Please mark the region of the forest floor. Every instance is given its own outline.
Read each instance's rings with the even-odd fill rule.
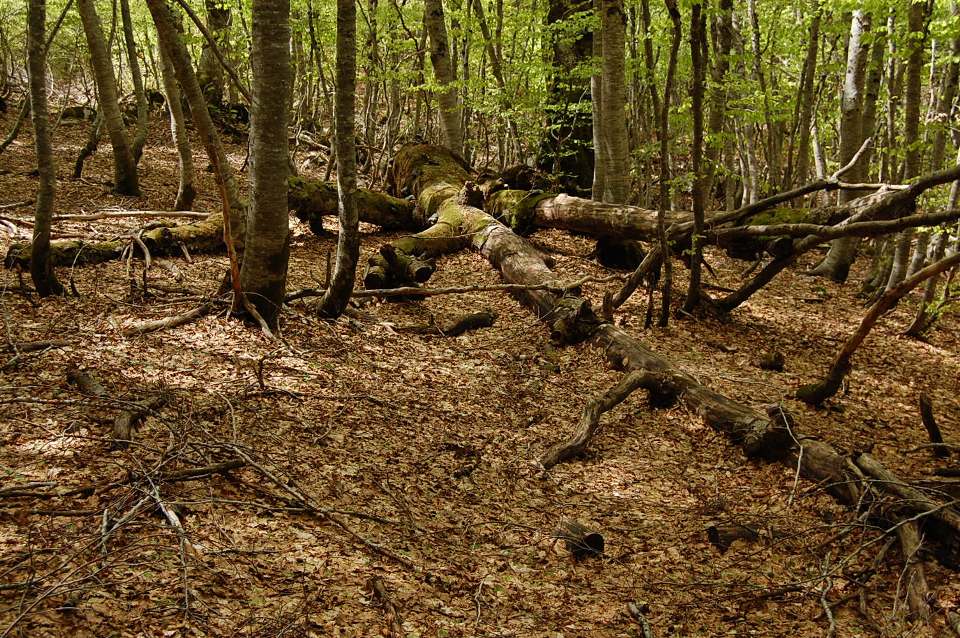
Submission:
[[[545,325],[503,293],[474,293],[409,303],[369,303],[356,315],[328,323],[297,302],[282,317],[283,346],[266,339],[259,330],[219,313],[175,329],[132,338],[120,336],[125,324],[185,312],[218,289],[227,261],[220,255],[158,260],[147,274],[150,294],[142,294],[142,262],[119,262],[59,271],[80,295],[32,302],[22,295],[16,272],[0,273],[0,477],[0,636],[389,636],[395,618],[405,636],[642,636],[626,604],[645,605],[655,636],[824,636],[834,616],[837,636],[928,636],[944,630],[943,610],[960,608],[960,577],[928,561],[926,574],[940,610],[932,627],[906,622],[900,551],[785,465],[752,461],[683,407],[651,411],[641,393],[608,414],[586,457],[544,472],[535,459],[572,429],[588,398],[603,392],[619,378],[591,346],[553,348]],[[922,480],[936,465],[928,451],[905,451],[928,442],[916,409],[919,392],[930,393],[946,439],[960,441],[960,317],[950,313],[924,343],[901,336],[916,304],[906,303],[883,319],[856,356],[848,391],[817,411],[791,399],[796,388],[817,378],[865,311],[857,292],[862,263],[846,287],[802,275],[817,255],[809,255],[797,269],[786,272],[723,323],[709,318],[673,321],[667,329],[642,330],[643,295],[636,295],[618,316],[632,332],[719,392],[756,406],[783,401],[803,431],[849,451],[869,449],[902,477]],[[111,209],[168,210],[176,192],[176,156],[159,117],[141,165],[143,198],[110,195],[111,157],[106,142],[80,181],[67,178],[88,124],[64,121],[57,130],[58,214]],[[318,285],[336,237],[318,237],[294,219],[288,289]],[[0,206],[34,199],[36,187],[30,127],[0,159]],[[537,232],[531,240],[557,258],[557,271],[566,279],[608,274],[587,256],[594,242],[555,231]],[[476,254],[465,252],[442,259],[430,286],[499,283],[499,276]],[[605,555],[576,562],[553,534],[567,517],[585,521],[606,536]],[[141,424],[127,450],[111,446],[111,422],[119,410],[162,390],[168,401]],[[499,313],[495,326],[454,338],[419,336],[401,330],[487,308]],[[55,236],[127,237],[143,220],[56,223]],[[707,539],[706,527],[733,520],[763,530],[757,543],[737,542],[722,555]],[[66,381],[71,367],[93,371],[109,392],[101,399],[84,396]],[[173,481],[174,472],[240,458],[247,466],[224,473]],[[216,211],[220,205],[210,173],[201,172],[197,211]],[[735,285],[745,264],[709,254],[723,286]],[[784,373],[764,372],[754,364],[761,353],[775,348],[787,356]],[[15,356],[6,343],[63,340],[70,345]],[[364,258],[391,237],[364,227]],[[3,218],[30,220],[32,204],[0,209]],[[14,489],[56,492],[50,498],[12,497]],[[183,532],[170,525],[157,504],[177,513]],[[245,158],[242,144],[229,145],[237,169]],[[585,292],[597,301],[604,290],[594,283]],[[0,232],[0,252],[5,254],[11,238]],[[373,590],[381,584],[392,609]]]

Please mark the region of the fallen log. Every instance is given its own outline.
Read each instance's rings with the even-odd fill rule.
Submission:
[[[210,253],[224,250],[222,214],[214,213],[201,220],[186,224],[153,227],[139,235],[139,239],[146,245],[152,256],[168,256],[181,253],[184,249],[192,253]],[[99,264],[119,258],[132,240],[129,236],[113,240],[97,242],[88,242],[81,240],[61,240],[51,242],[50,251],[51,264],[58,267]],[[4,261],[5,268],[29,269],[31,246],[29,242],[11,244]]]
[[[436,219],[435,224],[425,231],[390,243],[389,250],[398,256],[393,262],[371,260],[371,264],[383,269],[386,279],[403,280],[410,273],[397,270],[410,261],[470,247],[486,258],[508,283],[530,285],[548,284],[548,289],[517,289],[515,296],[548,323],[554,342],[569,344],[589,340],[604,349],[615,366],[628,372],[649,373],[644,382],[656,405],[678,398],[710,426],[730,436],[750,456],[777,458],[788,453],[791,441],[785,420],[778,412],[758,412],[705,387],[692,377],[678,370],[671,361],[655,353],[626,332],[597,318],[589,303],[576,288],[557,295],[558,279],[544,261],[543,256],[525,240],[493,217],[469,203],[474,196],[469,180],[470,175],[460,162],[445,149],[427,144],[402,147],[395,158],[390,180],[396,195],[414,195],[419,207]]]
[[[644,379],[653,391],[653,403],[669,401],[673,394],[714,429],[724,433],[750,456],[780,460],[807,478],[824,484],[824,488],[839,501],[855,509],[876,506],[883,519],[897,526],[907,520],[902,513],[905,507],[911,514],[910,522],[916,522],[939,543],[957,549],[958,529],[954,521],[960,516],[952,504],[921,495],[871,458],[843,456],[827,443],[803,438],[780,405],[771,405],[761,412],[711,390],[623,330],[596,318],[589,303],[575,289],[562,294],[547,290],[520,290],[515,295],[550,326],[552,339],[563,344],[588,341],[604,349],[611,364],[632,374],[632,380]],[[470,174],[443,148],[419,145],[405,147],[398,152],[391,179],[399,194],[414,194],[420,206],[436,215],[436,224],[426,231],[393,243],[394,250],[431,251],[469,246],[480,252],[508,283],[537,284],[557,280],[539,253],[518,235],[486,213],[464,202],[470,195],[461,195],[456,187],[468,184]],[[885,471],[886,481],[873,478],[878,471]],[[951,564],[949,552],[940,555],[945,564]]]
[[[300,220],[308,223],[315,235],[323,232],[322,221],[324,217],[337,217],[339,202],[336,183],[305,179],[299,176],[289,177],[288,203],[290,208]],[[376,225],[388,231],[405,230],[417,231],[424,229],[427,220],[420,218],[412,201],[393,197],[383,193],[360,188],[356,192],[356,202],[360,221]]]

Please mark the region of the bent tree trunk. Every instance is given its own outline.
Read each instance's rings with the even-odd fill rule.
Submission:
[[[35,139],[39,180],[30,264],[31,276],[38,294],[42,297],[63,293],[63,289],[53,270],[50,255],[50,236],[56,185],[56,174],[49,129],[44,41],[46,11],[45,0],[31,0],[28,9],[28,61],[30,80],[30,97]]]
[[[104,121],[110,137],[114,160],[114,186],[117,193],[125,195],[139,195],[138,177],[136,163],[128,141],[119,107],[114,70],[104,39],[100,20],[96,12],[94,0],[78,0],[77,4],[89,48],[99,100],[99,109],[104,113]]]
[[[876,322],[902,298],[922,282],[960,264],[960,252],[950,257],[943,259],[921,270],[884,293],[870,308],[858,328],[848,339],[836,355],[829,371],[824,380],[818,383],[801,387],[797,392],[797,398],[811,404],[818,405],[836,394],[851,367],[851,359],[856,350],[863,342]]]

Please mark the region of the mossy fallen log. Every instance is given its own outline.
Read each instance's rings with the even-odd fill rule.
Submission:
[[[308,179],[298,176],[289,177],[288,203],[290,208],[301,221],[307,222],[314,233],[321,234],[323,230],[322,221],[324,217],[335,217],[338,213],[338,191],[335,183]],[[404,230],[422,230],[426,225],[426,220],[419,217],[412,201],[398,198],[382,193],[361,188],[356,191],[356,204],[361,222],[371,223],[389,231]]]
[[[435,224],[423,232],[390,243],[387,251],[414,261],[470,247],[486,258],[508,283],[560,285],[558,278],[545,262],[542,255],[524,239],[494,217],[473,205],[478,190],[470,181],[470,174],[448,150],[426,144],[403,147],[395,157],[391,179],[396,195],[413,195],[419,206],[435,215]],[[729,436],[750,456],[777,458],[789,453],[791,441],[785,421],[778,413],[760,412],[711,390],[680,370],[669,360],[652,351],[628,333],[598,319],[589,303],[576,289],[561,295],[549,290],[527,290],[516,293],[517,298],[548,324],[554,341],[569,344],[588,340],[605,350],[618,366],[630,372],[647,371],[664,381],[646,388],[657,404],[677,399],[703,418],[706,423]],[[377,267],[384,267],[386,279],[402,280],[410,274],[390,269],[404,264],[401,258],[392,262],[377,262]]]
[[[191,253],[210,253],[224,250],[222,214],[215,213],[202,220],[186,224],[153,227],[142,232],[140,238],[153,256],[165,256],[183,253],[184,248]],[[96,264],[118,259],[132,240],[132,236],[125,236],[113,240],[94,242],[79,240],[59,240],[51,242],[51,263],[57,267],[65,267]],[[29,268],[30,256],[30,242],[11,244],[3,264],[8,268]]]

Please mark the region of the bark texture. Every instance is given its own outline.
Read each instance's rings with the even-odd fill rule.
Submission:
[[[337,184],[339,219],[339,232],[336,263],[334,273],[327,290],[319,304],[319,312],[326,317],[337,317],[344,311],[354,287],[360,247],[359,222],[356,193],[357,181],[355,130],[356,50],[356,9],[355,0],[337,0],[337,48],[336,69],[337,87],[335,101],[335,127],[337,162]]]
[[[252,33],[253,104],[250,139],[251,159],[250,177],[252,197],[248,213],[245,251],[240,273],[241,289],[270,327],[275,328],[284,299],[289,251],[289,220],[287,202],[287,181],[289,169],[288,134],[288,108],[291,89],[289,0],[253,0]]]
[[[108,131],[114,156],[114,186],[117,193],[127,195],[139,195],[138,177],[136,163],[128,140],[119,106],[114,69],[104,38],[100,20],[96,10],[94,0],[77,0],[77,6],[87,41],[99,99],[98,106],[103,113],[105,125]]]
[[[38,293],[42,297],[63,293],[63,288],[53,271],[50,251],[50,233],[55,199],[56,175],[49,126],[44,38],[46,17],[46,0],[30,0],[28,8],[28,61],[30,85],[30,110],[32,114],[39,179],[30,262],[31,277]]]

